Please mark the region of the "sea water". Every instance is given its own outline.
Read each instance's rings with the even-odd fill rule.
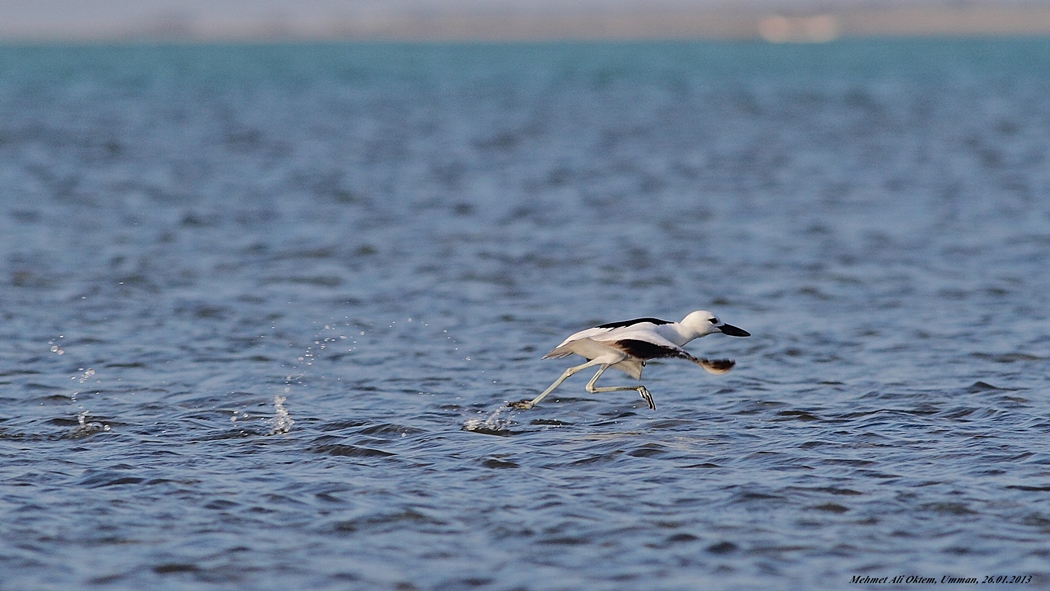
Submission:
[[[1046,39],[844,41],[818,45],[696,43],[438,45],[422,44],[7,46],[0,56],[0,589],[427,589],[540,590],[861,588],[913,588],[944,577],[977,578],[983,587],[1036,588],[1050,584],[1050,46]],[[675,320],[702,308],[753,333],[748,340],[712,335],[687,346],[696,356],[736,359],[734,371],[716,377],[682,361],[652,362],[643,376],[657,410],[630,391],[588,395],[581,373],[529,412],[505,408],[506,402],[535,396],[575,360],[540,360],[569,333],[599,323],[649,315]],[[634,385],[628,376],[610,370],[598,385]]]

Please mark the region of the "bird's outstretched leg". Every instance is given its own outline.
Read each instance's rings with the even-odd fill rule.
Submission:
[[[594,393],[633,390],[637,391],[646,402],[651,410],[656,409],[651,393],[642,385],[634,386],[594,387],[596,381],[609,366],[604,364],[587,384],[585,389],[589,392]]]
[[[592,360],[580,365],[568,368],[557,380],[535,398],[531,400],[525,400],[507,403],[509,407],[520,409],[527,410],[532,408],[569,377],[581,370],[595,365],[602,362]],[[598,375],[608,367],[608,365],[604,365],[599,371]]]

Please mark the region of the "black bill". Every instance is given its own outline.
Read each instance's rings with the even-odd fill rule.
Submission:
[[[740,328],[728,324],[724,324],[719,327],[722,333],[730,336],[742,337],[746,337],[750,336],[750,333]]]

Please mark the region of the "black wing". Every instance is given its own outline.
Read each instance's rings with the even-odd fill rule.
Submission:
[[[608,329],[624,327],[642,323],[650,323],[656,325],[670,324],[673,322],[655,318],[648,317],[644,318],[641,318],[598,325],[596,328]]]
[[[643,366],[645,361],[657,358],[676,358],[685,359],[699,365],[711,374],[724,374],[734,367],[735,362],[728,359],[721,359],[711,360],[704,358],[697,358],[683,349],[673,346],[669,346],[638,339],[621,339],[607,343],[612,346],[635,358],[642,360]]]
[[[695,363],[700,363],[698,359],[680,348],[654,343],[648,341],[636,339],[623,339],[615,341],[609,342],[609,344],[619,349],[630,356],[644,360],[659,358],[680,358],[689,360]]]

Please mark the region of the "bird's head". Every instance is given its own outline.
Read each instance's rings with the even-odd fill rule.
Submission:
[[[731,336],[746,337],[751,336],[748,332],[732,325],[726,324],[710,312],[705,310],[701,310],[690,313],[679,323],[683,326],[696,332],[698,337],[701,337],[709,334],[720,333]]]

